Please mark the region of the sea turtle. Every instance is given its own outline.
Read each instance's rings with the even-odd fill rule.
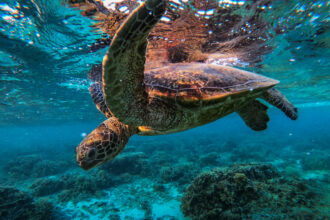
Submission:
[[[85,138],[76,149],[77,159],[80,166],[86,170],[101,164],[113,158],[120,153],[132,135],[158,135],[182,131],[212,122],[231,113],[236,112],[250,128],[257,131],[266,129],[269,118],[267,114],[267,107],[256,99],[261,98],[280,109],[294,121],[297,117],[297,110],[277,89],[273,88],[279,81],[232,67],[201,63],[177,63],[147,71],[144,68],[148,34],[159,20],[165,11],[167,0],[147,0],[131,13],[121,26],[114,37],[107,53],[104,57],[102,66],[96,66],[90,73],[90,78],[95,82],[90,88],[91,95],[98,109],[109,118],[103,122]]]

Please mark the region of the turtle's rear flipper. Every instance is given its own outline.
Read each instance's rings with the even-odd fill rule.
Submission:
[[[274,88],[270,88],[272,89],[267,90],[263,96],[262,98],[263,98],[268,102],[281,110],[291,119],[294,120],[296,120],[298,116],[298,112],[297,108],[292,105],[283,94],[278,91],[278,90]]]
[[[237,112],[244,121],[247,126],[256,131],[266,130],[267,126],[267,122],[269,121],[269,116],[268,118],[267,111],[268,107],[256,100],[254,100],[237,111]]]

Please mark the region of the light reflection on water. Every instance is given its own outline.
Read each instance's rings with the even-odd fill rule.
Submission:
[[[256,4],[251,1],[232,1],[228,0],[214,1],[175,1],[170,2],[171,11],[164,15],[162,22],[165,26],[158,25],[149,39],[149,53],[147,66],[154,67],[181,59],[185,62],[200,61],[235,66],[260,73],[281,80],[279,87],[294,103],[307,106],[303,103],[327,103],[329,99],[329,27],[329,1],[260,1]],[[72,5],[65,1],[49,1],[45,0],[25,1],[5,0],[0,5],[1,26],[0,31],[0,95],[5,97],[1,102],[1,123],[5,124],[18,118],[21,122],[35,120],[68,120],[95,119],[95,108],[88,94],[89,83],[86,75],[92,64],[100,63],[114,32],[105,26],[114,21],[100,13],[87,17],[85,12],[86,6]],[[115,25],[119,25],[131,10],[141,2],[111,1],[103,1],[111,14],[123,15]],[[46,112],[36,118],[34,109],[38,109]],[[66,108],[66,116],[58,117],[56,113]],[[178,58],[176,51],[183,49],[185,55]],[[192,11],[192,17],[185,18],[186,10]],[[173,55],[169,61],[168,53]]]

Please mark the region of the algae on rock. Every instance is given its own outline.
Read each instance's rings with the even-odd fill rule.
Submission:
[[[211,171],[202,173],[194,179],[192,183],[187,189],[182,199],[181,209],[184,215],[196,219],[210,220],[215,219],[285,219],[289,218],[314,219],[330,217],[326,214],[318,210],[325,210],[319,202],[321,194],[305,182],[295,179],[287,179],[281,176],[279,172],[271,165],[259,164],[247,164],[245,165],[234,165],[226,169],[218,169]],[[305,210],[300,213],[299,210]]]

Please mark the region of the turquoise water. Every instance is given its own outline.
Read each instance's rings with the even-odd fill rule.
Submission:
[[[268,111],[270,121],[266,130],[257,132],[250,130],[235,113],[210,124],[183,132],[160,136],[133,136],[117,158],[99,167],[84,172],[76,163],[75,149],[81,140],[105,120],[105,116],[96,109],[88,90],[90,83],[87,74],[93,64],[100,64],[108,46],[100,42],[110,41],[113,33],[103,26],[105,14],[92,12],[92,16],[86,16],[86,10],[94,5],[85,6],[84,1],[62,1],[34,0],[22,1],[2,0],[0,4],[0,160],[0,219],[286,219],[329,219],[330,122],[329,17],[329,1],[218,1],[218,5],[213,1],[170,1],[173,14],[178,13],[184,21],[183,7],[199,20],[204,34],[198,35],[197,31],[190,32],[189,22],[174,23],[172,16],[169,22],[175,27],[182,25],[184,31],[173,34],[174,28],[167,30],[156,29],[149,38],[148,54],[152,57],[183,42],[180,34],[188,33],[185,40],[193,39],[185,53],[189,55],[196,52],[188,49],[200,48],[201,53],[222,55],[206,62],[233,66],[258,73],[282,81],[277,87],[299,110],[299,118],[293,122],[277,109],[270,107]],[[191,195],[189,189],[197,188],[203,173],[215,169],[224,169],[227,175],[223,175],[228,184],[205,182],[205,186]],[[254,166],[255,173],[261,172],[257,166],[261,164],[269,165],[277,171],[266,180],[248,175],[246,166]],[[111,13],[115,4],[110,1],[102,1]],[[130,12],[123,5],[117,9],[124,17]],[[208,190],[211,184],[215,190],[202,197],[199,191]],[[231,177],[231,172],[245,175],[243,179]],[[203,215],[213,204],[217,208]],[[243,166],[236,171],[233,164]],[[148,65],[155,64],[151,57]]]

